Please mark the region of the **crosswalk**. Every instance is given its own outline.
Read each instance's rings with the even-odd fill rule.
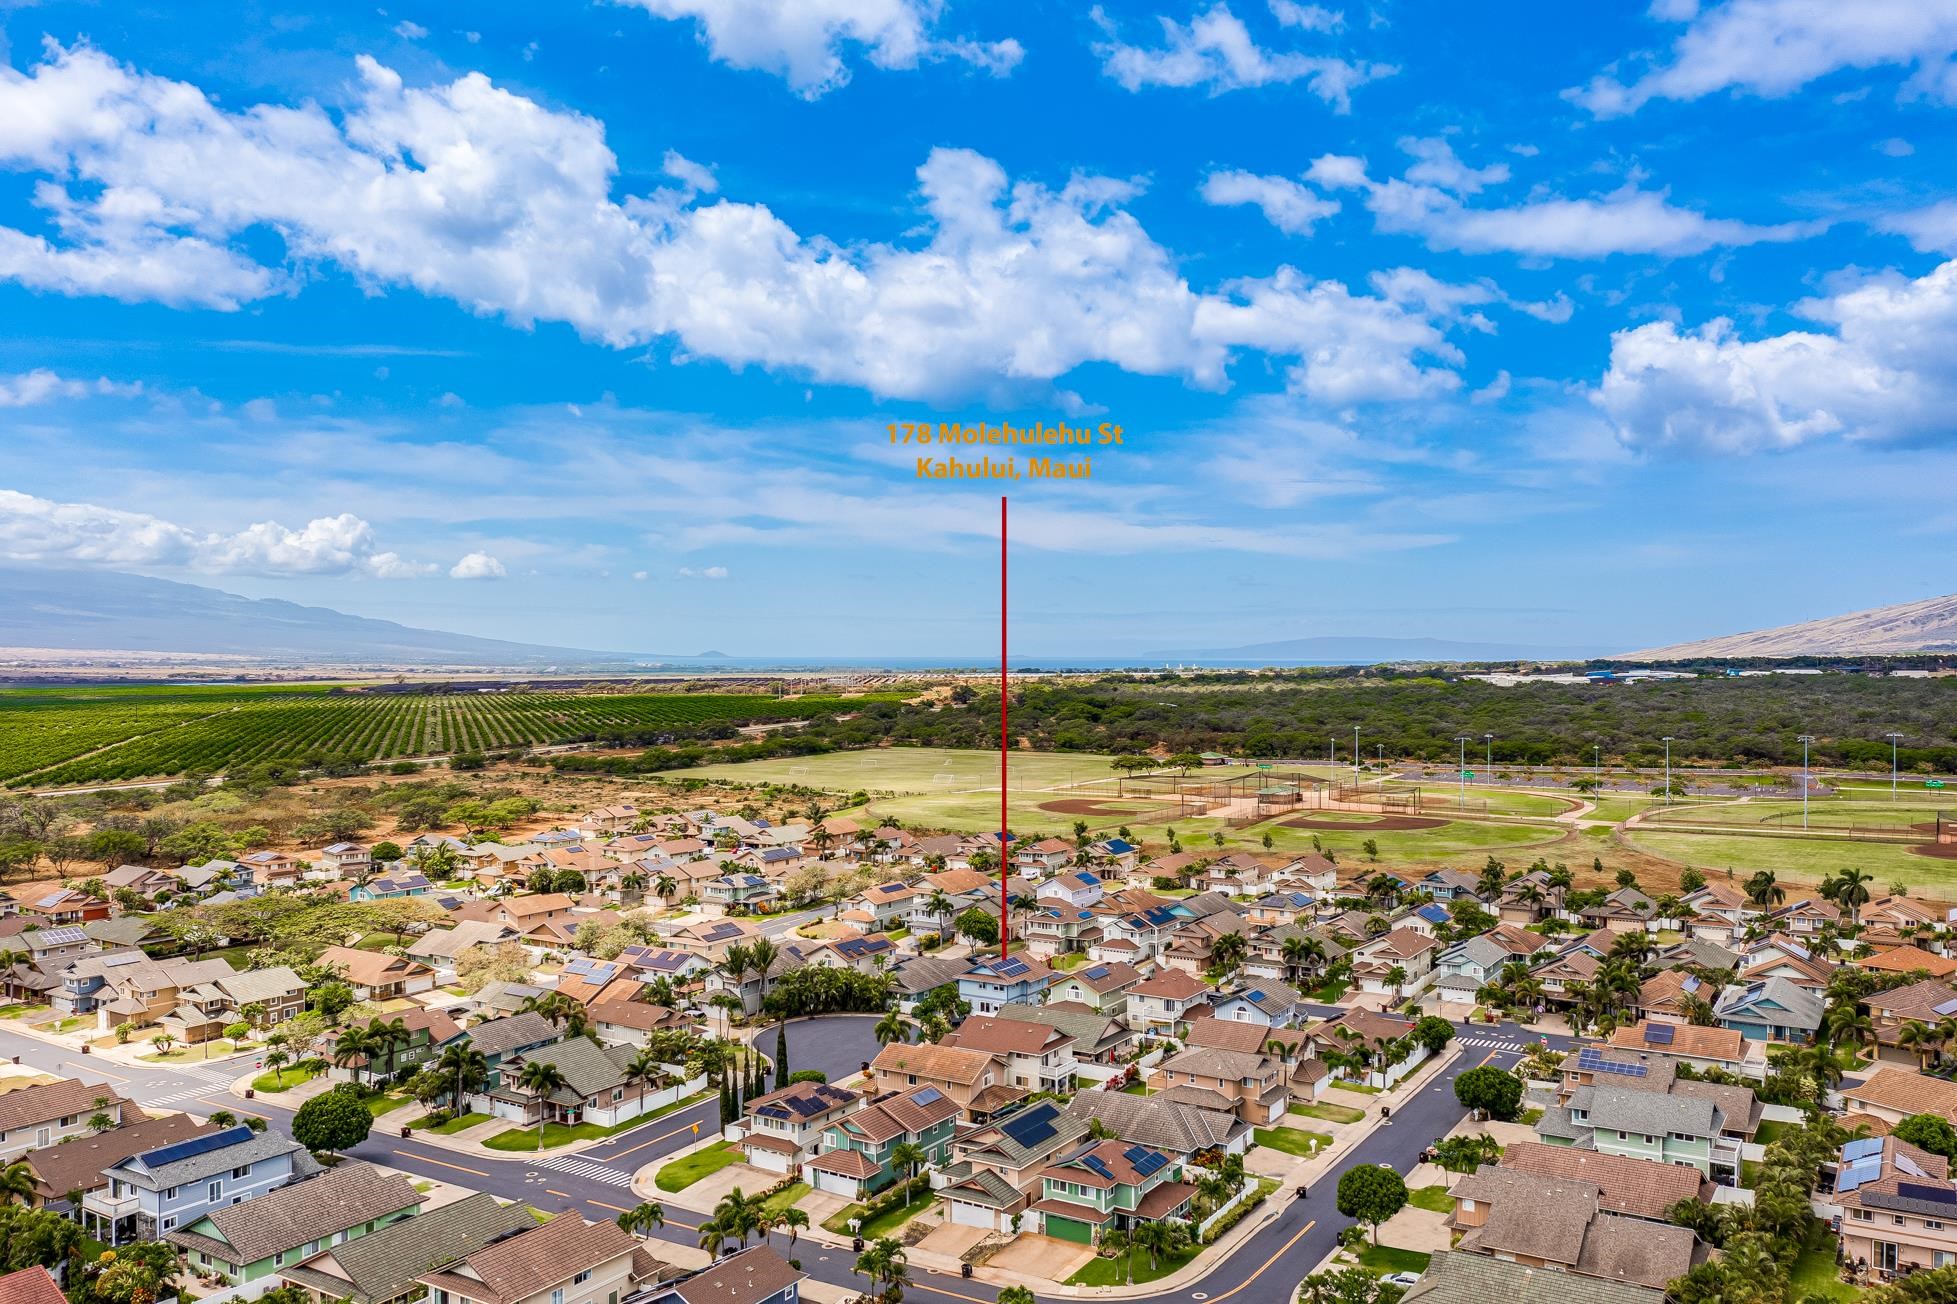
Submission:
[[[574,1155],[541,1156],[533,1161],[535,1167],[556,1170],[626,1189],[631,1187],[631,1174],[593,1160]]]
[[[1519,1052],[1524,1048],[1518,1043],[1504,1038],[1468,1036],[1456,1039],[1461,1046],[1504,1051]]]

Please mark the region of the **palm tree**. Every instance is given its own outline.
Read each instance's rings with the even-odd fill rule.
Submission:
[[[1827,1015],[1827,1024],[1831,1041],[1845,1041],[1854,1046],[1864,1045],[1873,1034],[1872,1020],[1852,1001],[1841,1001],[1829,1008]]]
[[[728,1233],[726,1229],[717,1218],[709,1218],[702,1221],[698,1228],[699,1237],[698,1241],[699,1247],[717,1259]]]
[[[463,1097],[486,1081],[488,1070],[487,1059],[483,1053],[466,1044],[453,1044],[444,1049],[437,1063],[437,1071],[454,1082],[454,1099],[453,1112],[458,1115],[462,1113]]]
[[[1858,868],[1849,867],[1841,870],[1834,880],[1834,900],[1843,908],[1849,911],[1851,926],[1859,921],[1859,909],[1869,901],[1872,892],[1868,886],[1874,877]]]
[[[1936,1049],[1940,1040],[1937,1029],[1923,1021],[1912,1019],[1905,1022],[1896,1035],[1897,1046],[1912,1051],[1917,1055],[1920,1070],[1927,1068],[1930,1053]]]
[[[407,1028],[403,1019],[398,1016],[385,1022],[378,1018],[371,1020],[367,1030],[372,1046],[369,1069],[372,1073],[371,1059],[384,1058],[387,1065],[385,1074],[390,1075],[396,1070],[398,1054],[413,1040],[413,1035]]]
[[[625,1069],[625,1081],[629,1084],[637,1081],[639,1088],[639,1113],[644,1113],[644,1098],[646,1087],[653,1081],[661,1079],[664,1075],[662,1059],[649,1046],[636,1051]]]
[[[905,1043],[909,1040],[910,1025],[900,1012],[894,1009],[885,1013],[875,1026],[874,1033],[880,1045],[887,1045],[893,1043]]]
[[[31,1167],[23,1160],[8,1164],[4,1169],[0,1169],[0,1204],[17,1202],[25,1205],[33,1198],[36,1188],[36,1181]]]
[[[791,1255],[797,1241],[800,1230],[810,1226],[809,1214],[805,1211],[791,1206],[781,1211],[778,1217],[779,1224],[787,1230]]]
[[[1236,970],[1247,955],[1248,943],[1240,933],[1230,932],[1216,937],[1211,945],[1211,958],[1213,967],[1220,972],[1227,974]]]
[[[737,1187],[724,1196],[713,1211],[713,1220],[738,1241],[739,1247],[745,1248],[745,1237],[760,1228],[761,1201],[748,1197]]]
[[[1775,873],[1769,869],[1756,872],[1747,880],[1744,890],[1748,900],[1758,907],[1764,908],[1771,904],[1777,904],[1784,900],[1785,890],[1777,884]]]
[[[537,1012],[554,1022],[563,1024],[567,1036],[580,1036],[588,1022],[588,1011],[583,1004],[567,993],[552,991],[531,996],[524,1001],[522,1009],[526,1011]]]
[[[633,1235],[665,1226],[663,1205],[652,1202],[641,1202],[631,1209],[620,1214],[617,1221],[621,1229]]]
[[[937,930],[941,938],[951,930],[951,922],[957,911],[956,903],[940,888],[934,892],[925,902],[925,910],[934,919]]]
[[[888,1162],[902,1166],[907,1170],[907,1183],[914,1183],[918,1168],[929,1162],[929,1156],[923,1147],[914,1142],[906,1141],[895,1146],[888,1157]]]
[[[275,1048],[266,1053],[263,1061],[266,1067],[273,1071],[277,1088],[282,1090],[283,1085],[282,1076],[282,1068],[290,1061],[290,1057],[284,1050]]]
[[[1122,1284],[1127,1285],[1132,1275],[1132,1255],[1133,1243],[1128,1233],[1118,1228],[1112,1228],[1101,1235],[1098,1248],[1100,1253],[1111,1259],[1119,1259],[1123,1261]]]
[[[1393,987],[1393,999],[1397,1001],[1401,994],[1402,989],[1408,977],[1408,973],[1404,966],[1394,964],[1385,975],[1385,980]]]
[[[755,939],[748,949],[749,963],[760,983],[759,998],[765,1002],[772,970],[780,957],[779,946],[771,939],[765,936]]]
[[[1178,1220],[1167,1219],[1141,1223],[1131,1231],[1131,1238],[1149,1253],[1152,1270],[1158,1270],[1161,1257],[1177,1255],[1189,1244],[1189,1233],[1185,1224]]]
[[[162,1033],[154,1038],[152,1044],[159,1053],[166,1054],[177,1043],[174,1035],[167,1033]]]
[[[525,1062],[518,1076],[518,1085],[534,1098],[538,1107],[538,1151],[542,1150],[546,1116],[546,1097],[566,1084],[562,1074],[554,1064],[539,1060]]]

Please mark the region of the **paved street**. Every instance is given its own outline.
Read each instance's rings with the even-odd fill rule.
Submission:
[[[552,1210],[575,1210],[590,1218],[611,1217],[637,1203],[629,1188],[631,1172],[712,1132],[717,1125],[717,1102],[710,1100],[625,1133],[583,1153],[508,1160],[460,1152],[376,1132],[352,1156]],[[1330,1252],[1346,1220],[1335,1211],[1335,1175],[1327,1175],[1302,1202],[1286,1190],[1273,1194],[1282,1211],[1198,1282],[1147,1299],[1213,1303],[1241,1295],[1245,1304],[1287,1304],[1303,1276]],[[1412,1170],[1424,1148],[1456,1125],[1464,1112],[1453,1097],[1452,1082],[1459,1073],[1485,1062],[1513,1065],[1534,1036],[1507,1023],[1477,1028],[1460,1038],[1464,1054],[1412,1096],[1401,1095],[1392,1105],[1392,1116],[1342,1159],[1339,1171],[1356,1163],[1386,1163],[1402,1173]],[[0,1052],[31,1065],[112,1085],[141,1103],[206,1113],[219,1107],[263,1113],[282,1129],[289,1125],[290,1111],[230,1096],[225,1088],[232,1074],[192,1064],[157,1070],[108,1063],[0,1029]],[[789,1024],[791,1068],[821,1068],[835,1080],[875,1055],[874,1016],[838,1016]],[[825,1282],[856,1289],[851,1252],[805,1242],[797,1251],[806,1272]],[[918,1269],[909,1291],[985,1304],[995,1300],[996,1287]],[[670,1219],[658,1237],[691,1247],[701,1212],[686,1208],[684,1194],[664,1200]],[[773,1051],[772,1028],[757,1039],[764,1051]],[[1550,1037],[1553,1046],[1567,1048],[1568,1038]]]

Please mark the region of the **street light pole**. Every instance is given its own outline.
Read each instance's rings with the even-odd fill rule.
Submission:
[[[1665,804],[1671,804],[1672,793],[1671,778],[1670,747],[1672,736],[1665,736],[1663,740],[1665,744]]]
[[[1359,782],[1360,768],[1360,746],[1359,742],[1360,726],[1356,724],[1353,727],[1354,740],[1353,747],[1353,764],[1355,785]]]
[[[1484,768],[1486,776],[1492,780],[1492,733],[1484,733],[1485,747],[1485,764]]]
[[[1593,745],[1593,771],[1598,791],[1601,792],[1601,752],[1600,745]]]
[[[1468,735],[1461,735],[1456,738],[1459,745],[1459,764],[1458,768],[1459,790],[1459,808],[1465,810],[1465,781],[1466,777],[1465,760],[1465,744],[1468,739]]]
[[[1802,796],[1803,830],[1808,828],[1809,791],[1811,784],[1809,763],[1810,747],[1814,736],[1803,734],[1798,736],[1798,740],[1803,744],[1803,767]]]
[[[1897,772],[1898,768],[1897,753],[1897,746],[1901,733],[1891,731],[1885,735],[1892,743],[1892,803],[1898,799],[1898,791]]]

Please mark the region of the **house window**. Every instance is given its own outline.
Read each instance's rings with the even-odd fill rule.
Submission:
[[[1907,1220],[1903,1215],[1892,1215],[1893,1224],[1899,1226],[1907,1226]]]
[[[174,1216],[167,1216],[162,1219],[161,1228],[166,1231],[174,1228],[177,1220]]]
[[[591,1275],[591,1271],[587,1269],[579,1272],[573,1277],[573,1284],[582,1284],[588,1280]]]
[[[164,1199],[175,1199],[178,1194],[179,1188],[175,1187],[171,1187],[164,1191]]]
[[[564,1304],[565,1293],[563,1288],[559,1287],[552,1290],[550,1297],[550,1304]]]

